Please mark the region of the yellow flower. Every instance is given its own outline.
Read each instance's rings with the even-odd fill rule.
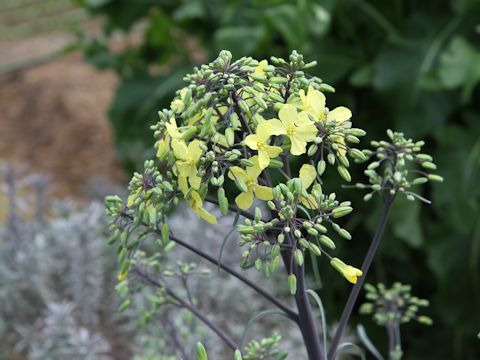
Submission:
[[[187,145],[184,142],[174,138],[171,143],[174,155],[178,159],[175,164],[176,169],[178,176],[179,186],[184,194],[188,191],[188,182],[193,189],[198,189],[201,183],[201,179],[197,174],[197,169],[196,165],[203,153],[201,146],[201,142],[197,140],[194,140]]]
[[[329,111],[327,115],[325,115],[326,105],[326,98],[324,94],[318,90],[315,89],[311,86],[309,86],[306,96],[303,88],[299,93],[302,105],[302,109],[310,115],[312,115],[317,122],[324,119],[328,122],[334,121],[338,124],[351,119],[352,115],[351,111],[347,108],[343,106],[338,107],[331,111]]]
[[[195,213],[201,218],[211,224],[216,224],[217,220],[215,216],[203,208],[203,201],[199,194],[195,191],[191,191],[189,195],[189,197],[188,201],[190,206]]]
[[[277,156],[282,152],[282,148],[277,146],[273,146],[269,145],[269,140],[270,136],[275,135],[280,135],[281,131],[279,131],[278,127],[273,127],[270,125],[270,121],[263,121],[257,126],[256,130],[256,134],[250,134],[244,139],[244,143],[250,148],[258,151],[259,167],[262,169],[266,168],[270,162],[270,158],[273,158]]]
[[[237,166],[231,167],[228,175],[230,179],[240,181],[246,185],[247,191],[241,193],[236,197],[235,201],[239,208],[246,210],[251,207],[253,203],[254,195],[259,199],[264,200],[273,200],[273,195],[272,190],[270,187],[259,185],[257,179],[260,174],[261,174],[262,170],[258,163],[258,156],[254,156],[248,160],[253,162],[254,165],[246,168],[245,170]]]
[[[121,281],[125,280],[128,274],[128,271],[120,273],[117,276],[117,280],[120,281]]]
[[[299,172],[299,177],[302,182],[304,188],[307,189],[309,188],[316,178],[317,174],[315,167],[309,164],[304,164],[301,168]],[[312,194],[308,194],[308,195],[300,197],[300,201],[303,205],[309,209],[318,209],[318,204],[316,198]]]
[[[182,137],[182,133],[178,129],[176,120],[173,116],[169,122],[165,123],[166,131],[163,138],[159,141],[156,155],[160,160],[165,156],[170,149],[170,142],[172,138],[176,139],[180,139]]]
[[[351,111],[347,108],[343,106],[338,107],[331,111],[330,110],[326,116],[326,99],[324,94],[310,86],[309,87],[306,96],[303,88],[299,93],[301,101],[301,108],[315,119],[315,121],[324,121],[326,125],[333,122],[335,123],[335,129],[344,126],[341,124],[351,119],[352,115]],[[339,148],[338,153],[343,156],[346,153],[344,137],[340,135],[331,134],[331,139],[338,144]]]
[[[350,283],[355,284],[357,283],[357,279],[358,277],[363,275],[362,271],[361,270],[354,267],[346,264],[341,260],[337,258],[333,258],[330,262],[332,266],[344,276]]]
[[[298,113],[295,107],[289,104],[285,104],[279,112],[279,120],[275,119],[270,121],[271,126],[277,133],[286,135],[290,138],[291,144],[290,152],[294,155],[300,155],[306,152],[306,147],[307,143],[315,139],[317,132],[316,126],[310,121],[306,112],[302,112]]]
[[[263,69],[268,65],[268,61],[266,60],[262,60],[258,63],[260,64],[255,68],[255,74],[262,77],[265,77],[265,73]]]
[[[184,87],[186,88],[181,89],[180,94],[180,98],[178,98],[172,101],[170,107],[173,112],[177,114],[181,113],[184,109],[185,105],[184,101],[188,91],[188,88]]]

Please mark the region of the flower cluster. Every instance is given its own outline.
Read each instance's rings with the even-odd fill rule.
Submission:
[[[433,322],[429,317],[417,314],[420,308],[429,306],[429,301],[411,295],[411,286],[395,282],[391,288],[387,289],[384,285],[380,283],[376,287],[370,284],[365,285],[367,302],[361,305],[360,310],[360,314],[373,314],[373,319],[379,326],[385,326],[390,323],[395,324],[402,324],[410,322],[412,320],[416,320],[421,323],[430,326]]]
[[[128,202],[121,206],[110,197],[110,203],[114,205],[110,215],[118,214],[116,236],[128,237],[128,220],[133,226],[144,225],[154,229],[162,228],[166,234],[164,243],[168,244],[168,228],[164,229],[169,211],[183,199],[200,218],[211,224],[217,223],[217,216],[205,207],[206,202],[217,204],[223,216],[229,211],[236,211],[246,218],[245,223],[237,226],[242,238],[241,245],[248,245],[244,255],[244,265],[248,265],[252,255],[257,268],[263,266],[267,274],[271,273],[279,263],[281,250],[289,250],[295,262],[302,267],[304,254],[307,250],[318,256],[323,253],[332,260],[332,265],[354,284],[361,272],[338,266],[340,262],[327,253],[327,249],[335,249],[335,243],[326,234],[328,225],[343,238],[350,239],[350,234],[333,220],[353,211],[350,202],[337,200],[335,194],[325,194],[322,188],[322,177],[328,164],[335,167],[345,181],[351,182],[348,157],[357,161],[366,161],[366,154],[353,147],[366,132],[352,126],[350,109],[341,106],[331,110],[326,106],[325,92],[333,92],[334,88],[304,72],[316,63],[305,63],[302,56],[294,51],[288,60],[272,57],[270,63],[265,60],[259,61],[246,57],[233,61],[228,51],[222,51],[217,59],[209,64],[200,66],[184,78],[188,85],[179,91],[168,109],[160,110],[158,123],[152,127],[156,141],[156,160],[147,160],[143,174],[135,174],[130,184]],[[249,212],[253,205],[262,202],[268,206],[269,212],[262,214],[262,207],[256,207],[254,213]],[[135,247],[123,239],[121,246]]]
[[[360,189],[368,189],[372,191],[364,196],[365,201],[370,200],[375,193],[380,193],[383,197],[388,196],[392,196],[398,193],[403,193],[407,199],[413,201],[416,199],[429,203],[430,201],[415,193],[409,190],[413,186],[422,184],[432,181],[442,182],[444,178],[431,172],[437,169],[431,156],[420,151],[425,141],[414,142],[413,140],[405,138],[403,133],[387,130],[387,135],[390,141],[372,141],[371,144],[375,150],[364,150],[363,153],[373,159],[364,172],[369,177],[369,184],[364,184],[358,183],[354,186]]]

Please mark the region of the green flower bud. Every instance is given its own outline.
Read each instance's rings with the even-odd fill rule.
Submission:
[[[437,168],[437,167],[434,163],[427,161],[423,162],[421,164],[422,168],[423,167],[430,170],[436,170]]]
[[[428,182],[428,178],[424,177],[421,177],[417,178],[412,181],[412,185],[418,185],[423,184],[427,182]]]
[[[282,161],[275,159],[270,159],[270,161],[268,167],[271,168],[282,168],[284,165]]]
[[[323,92],[328,92],[333,93],[335,92],[335,88],[330,85],[323,83],[321,84],[320,85],[319,90]]]
[[[349,153],[351,157],[359,161],[363,161],[367,160],[367,158],[365,154],[361,151],[357,149],[351,149]]]
[[[312,144],[312,146],[311,144],[308,150],[307,153],[308,156],[313,156],[318,150],[318,146],[316,144]]]
[[[238,105],[241,110],[246,113],[249,113],[250,111],[250,109],[246,101],[242,99],[238,101]]]
[[[219,203],[219,207],[222,215],[227,215],[229,209],[228,208],[228,200],[225,195],[225,191],[224,188],[220,187],[217,191],[217,195]]]
[[[279,94],[271,92],[267,96],[269,99],[275,102],[284,103],[284,100]]]
[[[328,231],[326,227],[320,224],[316,224],[315,223],[314,228],[321,233],[327,233],[327,231]]]
[[[317,171],[320,176],[323,175],[324,172],[326,168],[326,162],[324,160],[320,160],[317,164]]]
[[[308,249],[310,247],[310,243],[305,239],[304,238],[300,238],[299,240],[299,244],[301,248],[306,249]]]
[[[343,166],[338,166],[337,169],[338,172],[345,181],[350,182],[351,182],[351,178],[350,174],[347,169]]]
[[[417,316],[417,321],[421,323],[422,324],[427,325],[429,326],[433,324],[433,320],[429,317],[425,316],[419,316],[418,318]]]
[[[344,216],[348,214],[353,211],[353,208],[349,206],[341,206],[332,210],[332,216],[335,218],[339,218]]]
[[[302,266],[304,261],[303,252],[301,250],[297,249],[296,251],[295,249],[294,255],[296,263],[300,266]]]
[[[335,249],[336,247],[335,243],[327,236],[325,235],[321,235],[319,238],[320,242],[327,247],[331,249]]]
[[[161,229],[162,242],[165,244],[166,243],[169,241],[169,225],[167,223],[163,223],[165,224],[162,224]]]
[[[234,136],[234,132],[233,128],[229,127],[225,130],[225,136],[227,143],[229,146],[233,146],[233,145],[235,141]]]
[[[293,274],[292,274],[288,276],[289,290],[292,295],[295,295],[297,290],[297,285],[296,276]]]
[[[335,155],[333,153],[329,153],[327,156],[327,159],[330,164],[333,165],[335,164],[335,159],[336,161]]]
[[[351,240],[352,238],[351,234],[345,229],[339,229],[338,232],[339,235],[344,238],[348,240]]]
[[[314,255],[319,256],[321,255],[321,251],[319,247],[316,244],[310,243],[310,246],[309,247],[311,251]]]
[[[429,174],[428,176],[427,174],[428,180],[439,182],[443,182],[443,177],[442,177],[438,175],[433,174]]]

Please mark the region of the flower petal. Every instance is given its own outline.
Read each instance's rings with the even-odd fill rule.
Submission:
[[[309,164],[304,164],[301,168],[299,172],[299,177],[301,180],[305,188],[308,189],[313,182],[316,178],[317,174],[315,167]]]
[[[259,140],[259,136],[255,134],[250,134],[243,140],[244,144],[248,146],[249,148],[253,150],[257,150],[258,149],[258,145],[257,145]]]
[[[305,153],[306,151],[306,142],[303,137],[297,134],[293,134],[295,135],[290,136],[291,144],[291,148],[290,150],[291,154],[296,155],[300,155]]]
[[[261,169],[265,169],[269,164],[270,162],[270,158],[268,153],[266,149],[261,149],[263,150],[258,150],[258,164]],[[247,172],[248,174],[248,171]]]
[[[273,120],[269,120],[268,123],[270,127],[270,135],[281,135],[286,133],[285,127],[284,126],[280,120],[276,119],[271,119]]]
[[[319,119],[323,118],[325,110],[326,98],[324,94],[318,90],[315,89],[311,86],[309,86],[307,94],[307,99],[308,103],[313,111],[313,115],[315,115],[315,117]]]
[[[327,117],[327,121],[329,122],[334,121],[337,123],[341,123],[345,121],[348,121],[352,116],[352,112],[347,108],[343,106],[340,106],[329,112]]]
[[[275,146],[265,145],[264,148],[270,158],[273,158],[278,156],[283,150],[281,147]]]
[[[252,206],[253,202],[253,193],[249,191],[250,192],[243,192],[236,197],[235,201],[239,208],[246,210],[250,208]]]
[[[171,146],[173,150],[174,154],[177,159],[186,160],[188,156],[188,150],[186,145],[185,142],[177,140],[178,139],[173,139],[171,143]]]
[[[187,148],[189,157],[193,158],[197,163],[203,153],[203,151],[200,145],[201,145],[201,142],[197,140],[192,140],[194,141],[190,142]]]
[[[286,105],[283,105],[279,112],[279,117],[281,122],[285,124],[288,124],[295,121],[297,117],[297,111],[295,107],[289,104],[284,104]]]
[[[265,186],[260,185],[256,185],[254,188],[254,192],[256,197],[261,200],[271,200],[273,199],[273,195],[272,188]]]
[[[217,224],[217,220],[215,216],[203,208],[196,208],[198,209],[194,209],[194,212],[201,218],[207,222],[211,224]]]
[[[228,177],[232,180],[233,180],[237,179],[244,182],[247,180],[247,173],[241,168],[237,166],[236,166],[229,168]]]

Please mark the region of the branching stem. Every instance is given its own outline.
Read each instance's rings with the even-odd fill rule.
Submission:
[[[238,347],[234,340],[215,324],[208,319],[201,311],[175,294],[172,290],[167,287],[165,287],[154,279],[149,276],[138,268],[134,268],[133,271],[142,278],[151,284],[157,287],[164,287],[169,296],[177,302],[179,307],[184,308],[191,312],[193,314],[221,338],[224,343],[230,348],[235,351]]]
[[[298,314],[293,311],[283,304],[273,296],[251,281],[233,269],[222,263],[218,263],[218,260],[206,253],[182,240],[179,239],[174,236],[170,236],[171,240],[193,252],[213,264],[218,265],[222,269],[231,275],[235,277],[254,290],[280,309],[293,321],[298,322]]]

